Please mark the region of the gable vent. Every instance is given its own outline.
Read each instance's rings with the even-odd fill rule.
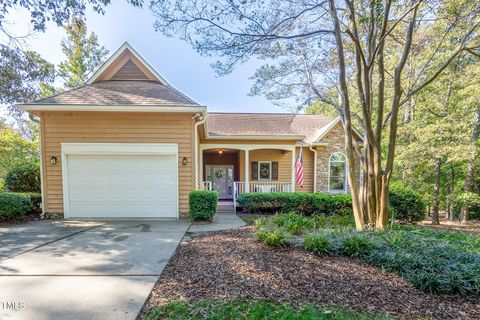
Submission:
[[[131,59],[127,59],[129,60],[109,79],[111,80],[149,80],[149,79],[137,66]]]

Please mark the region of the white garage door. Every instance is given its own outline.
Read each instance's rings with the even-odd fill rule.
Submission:
[[[63,156],[67,162],[66,177],[68,188],[64,188],[64,192],[68,192],[65,213],[68,218],[82,217],[135,218],[177,218],[177,157],[173,155],[91,155],[77,155],[73,154]]]

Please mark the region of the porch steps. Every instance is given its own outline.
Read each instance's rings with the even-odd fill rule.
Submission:
[[[219,201],[218,204],[217,209],[217,213],[230,213],[234,212],[234,205],[232,201]]]

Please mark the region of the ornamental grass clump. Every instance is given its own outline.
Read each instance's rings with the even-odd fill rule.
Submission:
[[[309,251],[316,254],[321,255],[327,255],[332,254],[334,250],[333,247],[333,238],[331,234],[321,233],[317,232],[315,233],[309,233],[304,236],[303,243],[304,248]]]
[[[264,228],[258,228],[256,231],[257,238],[264,243],[270,246],[278,247],[283,246],[289,245],[288,244],[290,237],[288,233],[283,229],[278,227],[274,228],[262,227]]]
[[[277,226],[285,228],[286,231],[294,235],[300,235],[314,227],[313,220],[309,218],[292,212],[292,213],[276,215],[272,218],[272,222]]]

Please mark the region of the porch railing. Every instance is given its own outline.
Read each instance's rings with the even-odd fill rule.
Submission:
[[[276,192],[291,192],[292,190],[291,183],[287,182],[240,182],[237,181],[233,182],[234,188],[234,204],[240,194],[245,193],[255,193]]]
[[[213,190],[213,188],[212,181],[203,181],[201,184],[201,190]]]

